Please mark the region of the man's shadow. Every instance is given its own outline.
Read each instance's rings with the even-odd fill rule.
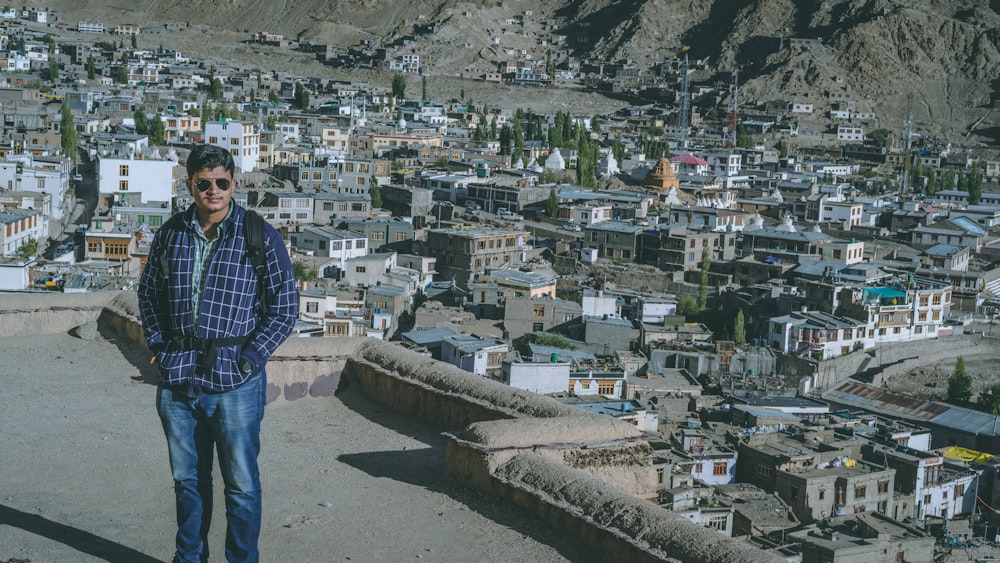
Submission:
[[[39,515],[31,514],[0,504],[0,525],[8,525],[60,543],[88,555],[113,563],[162,563],[156,559],[126,546],[114,542],[85,531],[52,521]]]

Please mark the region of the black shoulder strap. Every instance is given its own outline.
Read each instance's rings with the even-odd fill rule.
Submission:
[[[160,275],[164,279],[168,279],[170,275],[170,262],[167,258],[168,239],[164,239],[159,244],[160,252],[157,257]],[[158,230],[162,232],[161,237],[166,237],[170,236],[171,232],[180,230],[183,224],[183,212],[172,215],[165,223],[163,223]]]
[[[266,311],[269,306],[264,288],[266,281],[266,251],[264,237],[264,220],[260,215],[251,210],[247,210],[244,219],[244,235],[247,246],[247,253],[258,279],[257,290],[257,300],[261,311]]]

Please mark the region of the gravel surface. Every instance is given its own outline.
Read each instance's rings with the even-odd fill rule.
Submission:
[[[173,551],[173,498],[165,444],[154,409],[154,387],[144,382],[136,351],[99,338],[94,331],[83,330],[90,341],[65,334],[5,338],[0,345],[0,373],[5,391],[0,397],[4,423],[0,441],[3,462],[0,483],[0,561],[75,563],[90,561],[147,562],[168,560]],[[513,506],[444,479],[444,430],[419,426],[349,390],[335,397],[269,405],[262,430],[265,507],[261,549],[263,561],[316,562],[339,561],[591,561],[587,551],[533,517],[522,514]],[[217,474],[216,510],[211,538],[212,562],[223,561],[223,503]]]

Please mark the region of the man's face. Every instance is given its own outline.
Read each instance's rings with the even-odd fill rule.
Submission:
[[[228,211],[235,187],[235,182],[231,174],[223,167],[205,168],[195,173],[193,177],[187,180],[189,190],[199,211],[205,214],[212,215],[219,213],[226,214]],[[228,188],[223,191],[218,184],[220,180],[228,183]],[[203,186],[210,182],[205,191],[198,190],[199,181]]]

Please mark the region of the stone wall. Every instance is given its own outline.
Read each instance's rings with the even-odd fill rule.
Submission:
[[[452,439],[445,453],[449,477],[480,488],[530,511],[600,553],[600,559],[615,563],[658,561],[712,562],[779,561],[776,556],[697,525],[646,500],[656,493],[650,446],[635,426],[612,418],[569,407],[547,397],[511,388],[409,351],[391,343],[366,339],[291,338],[278,349],[268,364],[269,400],[293,401],[333,394],[342,380],[375,401],[427,423],[452,430]],[[114,331],[144,349],[134,293],[120,293],[99,316],[100,331]]]
[[[99,292],[72,294],[53,292],[38,293],[20,292],[0,294],[0,337],[38,335],[69,331],[86,323],[96,321],[104,308],[118,293],[113,292]]]

